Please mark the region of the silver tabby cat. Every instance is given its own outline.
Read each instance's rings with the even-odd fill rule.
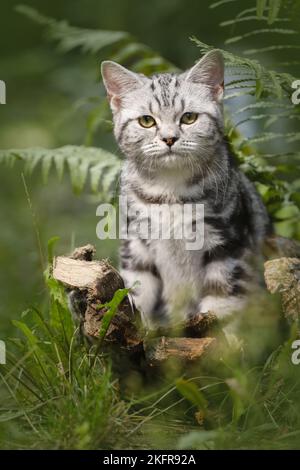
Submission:
[[[106,61],[102,63],[102,74],[113,115],[115,136],[121,150],[126,157],[121,178],[121,194],[126,196],[135,216],[128,217],[128,224],[137,224],[149,214],[149,205],[204,203],[204,245],[198,250],[187,250],[184,240],[146,239],[136,236],[121,242],[121,271],[128,288],[140,281],[134,289],[134,299],[147,325],[167,322],[172,318],[213,310],[221,319],[244,308],[254,276],[251,264],[255,254],[259,253],[262,242],[270,228],[269,220],[264,206],[254,187],[236,166],[224,136],[223,110],[224,74],[223,60],[219,51],[215,50],[205,55],[195,66],[182,74],[164,73],[149,77],[134,73],[114,62]]]

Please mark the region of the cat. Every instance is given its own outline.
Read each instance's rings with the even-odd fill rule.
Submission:
[[[244,309],[252,287],[256,282],[256,268],[252,266],[253,259],[260,253],[263,240],[272,229],[265,207],[254,186],[237,167],[224,134],[223,104],[224,82],[224,66],[222,54],[217,50],[211,50],[190,69],[182,73],[161,73],[149,77],[135,73],[112,61],[104,61],[101,67],[102,75],[113,116],[115,138],[125,158],[121,178],[121,195],[127,198],[128,204],[135,214],[128,218],[128,224],[135,229],[145,218],[149,224],[158,222],[149,218],[149,205],[162,206],[204,204],[204,244],[199,250],[186,250],[185,240],[147,239],[135,236],[121,241],[121,273],[128,288],[133,286],[133,297],[136,305],[142,313],[145,324],[151,327],[199,313],[214,312],[221,320]]]

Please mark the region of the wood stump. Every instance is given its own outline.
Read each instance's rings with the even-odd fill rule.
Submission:
[[[182,361],[193,361],[198,360],[211,351],[222,336],[217,317],[212,313],[196,315],[186,321],[172,326],[172,329],[166,328],[160,328],[155,331],[146,331],[142,324],[140,315],[129,294],[120,303],[116,313],[112,318],[103,341],[104,345],[116,347],[130,354],[134,353],[143,357],[151,367],[160,364],[171,358],[176,358]],[[71,256],[59,256],[54,259],[52,273],[54,278],[62,283],[78,301],[78,308],[77,317],[80,322],[84,335],[95,342],[99,341],[99,334],[107,309],[105,304],[113,298],[116,291],[124,288],[124,282],[118,271],[109,264],[107,260],[93,260],[95,249],[92,245],[86,245],[75,250]],[[272,260],[265,262],[265,279],[267,288],[271,293],[280,292],[282,296],[282,303],[285,316],[291,321],[300,320],[300,243],[280,237],[269,237],[265,243],[265,255]]]
[[[181,360],[192,361],[197,360],[208,352],[216,342],[215,336],[218,329],[218,322],[216,316],[212,313],[195,315],[186,321],[173,325],[172,329],[160,328],[155,331],[145,331],[141,321],[141,317],[130,296],[126,296],[119,306],[117,312],[112,318],[104,339],[105,346],[116,346],[128,352],[143,355],[149,365],[154,366],[162,363],[171,358],[177,358]],[[103,305],[111,300],[118,289],[124,289],[124,282],[118,271],[105,260],[93,260],[95,250],[93,246],[89,245],[76,249],[70,257],[61,256],[54,258],[52,273],[54,279],[63,283],[66,288],[76,298],[80,300],[80,309],[77,313],[83,332],[90,340],[99,341],[99,334],[104,316],[107,310]],[[209,334],[215,337],[206,336]]]

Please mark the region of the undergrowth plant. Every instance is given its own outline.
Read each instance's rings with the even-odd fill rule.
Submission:
[[[48,314],[36,308],[30,308],[23,313],[20,320],[13,322],[15,327],[22,333],[20,337],[9,342],[6,366],[1,367],[0,378],[2,397],[0,420],[0,434],[1,448],[7,448],[23,446],[30,448],[63,448],[84,449],[93,448],[96,444],[100,448],[115,446],[118,441],[118,433],[124,433],[128,425],[128,404],[121,400],[117,382],[112,376],[110,362],[92,350],[88,352],[80,340],[79,333],[73,322],[67,306],[64,288],[51,277],[50,271],[46,270],[45,279],[49,292]]]
[[[84,346],[67,307],[64,288],[51,277],[51,267],[45,272],[45,281],[49,291],[49,304],[44,311],[32,307],[23,313],[20,320],[13,322],[21,334],[9,342],[7,365],[0,370],[0,388],[2,399],[0,414],[0,448],[103,449],[136,448],[183,449],[203,449],[298,448],[300,432],[300,377],[291,361],[291,345],[297,334],[296,326],[278,331],[280,321],[275,305],[260,298],[261,311],[256,307],[246,316],[240,330],[245,343],[243,353],[227,350],[218,350],[206,361],[186,367],[172,362],[159,371],[142,371],[127,364],[111,364],[111,358],[96,345],[89,349]],[[119,291],[107,307],[109,317],[116,312],[119,303],[127,292]],[[49,267],[52,262],[52,240],[50,244]],[[123,372],[115,374],[114,365]],[[262,315],[267,305],[269,309],[268,314]]]

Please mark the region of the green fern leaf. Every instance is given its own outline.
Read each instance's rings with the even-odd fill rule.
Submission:
[[[34,21],[46,27],[47,34],[50,39],[59,43],[59,48],[64,52],[68,52],[76,48],[80,48],[83,52],[90,52],[94,53],[99,51],[105,47],[110,46],[119,42],[131,38],[128,33],[120,31],[96,30],[80,28],[71,26],[65,21],[58,21],[40,14],[34,9],[25,5],[18,5],[16,10]]]
[[[76,193],[80,193],[84,187],[87,181],[89,173],[92,175],[94,168],[98,179],[97,184],[105,174],[105,169],[110,168],[110,174],[105,183],[105,189],[112,185],[114,176],[116,180],[120,171],[121,163],[119,158],[115,155],[105,150],[99,148],[69,145],[56,149],[44,149],[38,148],[20,149],[0,150],[0,163],[13,164],[21,160],[28,172],[32,173],[39,164],[42,168],[43,179],[46,180],[52,165],[54,163],[58,176],[61,178],[63,174],[65,164],[67,164],[69,171],[73,188]],[[92,190],[96,190],[95,176],[91,176],[91,182]],[[100,172],[100,163],[102,166]]]
[[[244,51],[244,54],[247,55],[255,55],[265,53],[282,50],[291,50],[295,49],[296,50],[300,49],[300,45],[275,45],[271,46],[268,46],[263,48],[255,49],[249,49]]]
[[[210,7],[211,9],[216,8],[223,5],[230,3],[236,2],[238,0],[220,0],[210,5]]]
[[[292,30],[293,29],[273,28],[263,28],[261,29],[253,30],[253,31],[243,34],[242,35],[229,38],[225,41],[225,44],[230,44],[235,43],[253,36],[256,36],[261,34],[265,35],[266,34],[272,34],[291,35],[295,35],[299,34],[298,31]]]
[[[269,0],[269,6],[268,23],[271,24],[277,19],[281,7],[282,1],[283,0]]]
[[[220,26],[224,27],[236,25],[236,24],[244,22],[261,21],[267,21],[268,19],[269,18],[264,16],[260,18],[254,15],[248,15],[250,16],[236,17],[235,19],[229,20],[224,21],[220,23]],[[286,18],[282,17],[283,18],[276,18],[273,22],[273,23],[278,22],[291,22],[290,18]]]
[[[256,10],[257,18],[260,19],[263,17],[264,12],[266,8],[267,2],[267,0],[257,0],[256,5]]]
[[[42,170],[42,178],[44,183],[46,184],[51,168],[53,161],[53,154],[49,153],[46,153],[41,160]]]

